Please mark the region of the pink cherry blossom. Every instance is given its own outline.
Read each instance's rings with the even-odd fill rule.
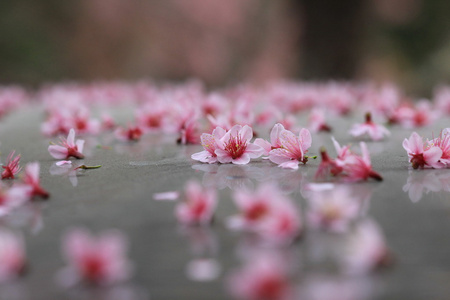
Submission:
[[[447,129],[442,130],[439,136],[431,141],[427,142],[429,146],[435,146],[440,148],[442,152],[442,154],[439,160],[439,161],[447,166],[447,167],[450,166],[450,128],[445,128]]]
[[[48,148],[50,155],[57,159],[68,159],[69,157],[73,157],[79,159],[85,158],[83,154],[82,155],[84,144],[84,140],[75,140],[75,131],[72,127],[69,132],[67,139],[63,138],[62,137],[59,145],[50,145]]]
[[[342,176],[348,181],[353,182],[365,180],[372,178],[378,181],[382,181],[383,179],[380,174],[379,174],[372,169],[369,150],[364,142],[360,142],[360,146],[362,154],[361,156],[355,154],[349,155],[343,160],[337,160],[337,164],[343,169]]]
[[[326,151],[326,150],[323,146],[320,150],[321,158],[322,159],[320,164],[314,176],[315,180],[326,180],[330,174],[332,176],[337,176],[344,170],[341,166],[340,167],[336,161],[336,160],[330,158]]]
[[[49,194],[45,189],[41,187],[40,182],[39,173],[40,175],[40,166],[39,162],[31,162],[33,163],[28,163],[25,167],[25,174],[24,179],[23,179],[25,184],[31,187],[31,191],[30,195],[31,197],[35,196],[39,196],[43,198],[48,198]]]
[[[303,128],[300,132],[298,137],[290,131],[286,130],[282,130],[279,135],[279,139],[281,147],[270,151],[269,156],[269,160],[279,165],[280,167],[285,168],[298,169],[298,164],[301,162],[305,164],[309,158],[306,154],[311,145],[312,141],[311,136],[309,130]]]
[[[24,274],[26,270],[26,256],[24,242],[23,237],[15,234],[2,228],[0,231],[0,282],[4,282],[12,280]]]
[[[392,262],[392,258],[388,249],[382,232],[378,225],[373,220],[367,219],[358,224],[356,229],[349,238],[341,254],[340,262],[344,272],[349,274],[356,275],[366,274],[381,267],[390,265]]]
[[[242,267],[232,272],[229,277],[228,284],[228,288],[231,294],[239,299],[252,300],[273,300],[271,299],[283,300],[292,299],[292,288],[290,283],[289,272],[285,269],[287,269],[280,261],[273,257],[268,255],[259,255],[248,262]]]
[[[127,128],[119,127],[114,131],[116,138],[122,141],[139,141],[143,133],[142,129],[137,125],[129,125]]]
[[[217,156],[217,160],[221,163],[246,164],[253,158],[257,158],[261,156],[264,151],[261,147],[250,142],[253,136],[253,132],[251,127],[247,125],[243,126],[239,125],[235,125],[221,138],[216,141],[217,146],[215,153]]]
[[[436,146],[429,145],[425,145],[422,138],[415,132],[413,132],[409,139],[405,139],[403,142],[403,148],[407,151],[409,159],[414,169],[421,168],[429,167],[436,168],[441,168],[445,165],[439,161],[442,156],[443,152],[440,147]]]
[[[359,137],[365,134],[368,134],[372,140],[377,141],[381,140],[382,139],[386,136],[390,135],[390,132],[383,126],[379,124],[373,123],[371,113],[367,113],[365,117],[366,118],[365,123],[361,124],[356,124],[351,128],[349,133],[353,136],[355,137]]]
[[[269,155],[269,152],[274,149],[280,148],[282,146],[280,140],[280,133],[285,129],[283,125],[279,123],[275,124],[271,131],[270,136],[270,142],[267,141],[261,138],[256,138],[254,144],[255,144],[263,148],[264,150],[264,154],[262,155]]]
[[[198,120],[191,118],[182,123],[181,127],[179,131],[180,136],[177,141],[177,143],[184,145],[189,144],[197,144],[199,143],[198,124]]]
[[[63,239],[62,250],[68,266],[60,275],[60,279],[64,284],[69,286],[81,282],[97,285],[113,284],[127,279],[131,276],[132,266],[126,255],[128,245],[125,237],[121,232],[112,230],[104,232],[97,238],[92,236],[89,232],[84,229],[75,228],[67,232]]]
[[[8,156],[6,161],[6,165],[3,165],[2,168],[4,169],[1,175],[2,179],[14,179],[16,175],[20,172],[21,168],[19,165],[20,159],[20,155],[15,156],[14,158],[15,152],[16,151],[12,151]]]
[[[217,192],[214,190],[201,187],[200,184],[194,181],[190,181],[185,185],[184,201],[177,205],[175,211],[176,216],[179,222],[184,224],[191,225],[199,224],[202,225],[207,224],[212,222],[217,202]]]
[[[316,108],[311,111],[308,122],[310,130],[314,132],[323,132],[321,131],[329,132],[331,131],[331,127],[326,123],[325,114],[323,110],[319,109]]]
[[[221,127],[217,127],[213,130],[212,134],[204,133],[201,136],[201,144],[205,150],[192,155],[191,158],[198,161],[206,163],[214,163],[218,161],[215,151],[218,147],[216,141],[221,139],[227,132]]]
[[[278,188],[272,184],[263,184],[255,191],[243,190],[239,190],[234,193],[234,201],[240,211],[239,215],[231,217],[228,224],[234,229],[240,229],[255,230],[260,222],[271,213],[275,201],[288,201]]]
[[[311,193],[307,199],[309,208],[307,213],[309,224],[315,228],[321,228],[335,232],[345,232],[349,227],[351,222],[355,220],[359,215],[360,203],[358,199],[351,195],[349,186],[345,185],[340,185],[330,190],[322,191],[315,191]]]

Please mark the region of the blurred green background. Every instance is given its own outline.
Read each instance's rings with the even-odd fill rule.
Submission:
[[[70,80],[134,80],[140,78],[183,80],[187,78],[200,78],[213,87],[244,80],[259,82],[283,78],[296,78],[318,80],[374,80],[378,82],[394,81],[410,92],[428,96],[435,85],[447,83],[450,77],[450,2],[443,0],[276,0],[152,0],[89,0],[69,1],[47,0],[18,0],[0,2],[0,84],[21,83],[32,87],[49,81]]]

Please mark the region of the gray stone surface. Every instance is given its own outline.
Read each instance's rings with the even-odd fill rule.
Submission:
[[[297,171],[283,170],[268,161],[257,160],[246,166],[220,165],[201,165],[190,159],[191,154],[200,150],[201,146],[179,146],[174,143],[175,137],[145,136],[140,142],[129,144],[119,142],[106,135],[96,138],[86,138],[87,156],[82,162],[88,165],[103,165],[100,169],[79,173],[75,187],[68,176],[51,174],[50,170],[55,161],[47,151],[49,140],[40,135],[39,126],[44,114],[37,107],[31,107],[9,115],[0,121],[0,136],[2,159],[13,149],[22,154],[22,164],[36,160],[41,162],[41,183],[52,194],[48,201],[33,203],[34,219],[28,220],[16,230],[24,232],[30,268],[28,275],[16,283],[0,287],[0,299],[115,299],[106,295],[108,291],[86,289],[65,291],[55,283],[55,275],[64,265],[61,253],[61,238],[68,228],[81,225],[96,232],[111,228],[117,228],[125,232],[131,242],[129,257],[133,260],[136,270],[129,284],[122,288],[137,295],[134,299],[147,299],[138,295],[143,294],[153,299],[231,299],[225,285],[227,274],[240,265],[237,252],[244,242],[244,236],[226,229],[225,220],[236,211],[231,198],[231,187],[258,185],[269,178],[275,179],[287,191],[292,190],[291,195],[299,206],[305,206],[300,190],[301,184],[312,179],[319,160],[311,161]],[[450,193],[443,191],[425,193],[420,201],[413,203],[402,189],[410,176],[444,176],[449,170],[427,170],[409,171],[406,153],[401,145],[404,138],[409,136],[412,130],[396,128],[385,142],[369,142],[374,169],[384,176],[384,182],[371,182],[358,185],[373,191],[368,214],[380,224],[395,259],[395,264],[390,268],[364,278],[370,287],[364,295],[354,299],[450,299]],[[208,229],[193,228],[187,229],[178,225],[173,213],[175,202],[160,202],[152,200],[153,193],[182,189],[186,181],[194,178],[203,182],[220,186],[220,199],[215,223]],[[314,266],[310,247],[313,236],[309,235],[286,250],[301,264],[293,281],[294,287],[299,289],[316,273],[324,273],[321,266]],[[216,259],[222,268],[219,278],[208,282],[199,282],[189,279],[186,274],[186,266],[192,259],[203,256]],[[352,121],[336,121],[334,134],[342,144],[353,141],[346,132]],[[312,155],[324,144],[333,153],[329,134],[313,135]],[[449,125],[448,120],[442,120],[431,128],[420,129],[419,133],[430,137]],[[198,246],[206,253],[195,254],[195,235],[204,235],[208,243]],[[123,294],[116,294],[117,299],[128,299]],[[35,218],[42,218],[40,227]],[[96,148],[100,144],[111,148]]]

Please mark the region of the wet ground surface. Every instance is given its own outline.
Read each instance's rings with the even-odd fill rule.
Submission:
[[[391,267],[363,276],[346,276],[334,270],[329,261],[327,249],[333,248],[338,235],[315,231],[306,231],[302,239],[290,246],[268,248],[254,243],[251,236],[231,231],[226,226],[227,218],[237,212],[232,199],[233,190],[242,187],[252,188],[268,181],[275,181],[305,212],[306,204],[301,188],[312,179],[320,160],[312,160],[296,171],[280,169],[269,161],[259,159],[243,166],[202,164],[191,160],[190,155],[201,150],[201,146],[180,146],[175,143],[176,137],[148,135],[136,143],[123,143],[106,134],[94,138],[86,137],[86,159],[74,162],[89,165],[102,165],[101,169],[81,171],[74,176],[55,167],[55,162],[47,150],[50,139],[42,137],[39,128],[43,113],[34,107],[15,112],[1,120],[0,136],[2,159],[13,149],[22,154],[22,164],[33,161],[41,162],[41,183],[52,194],[48,201],[31,203],[3,221],[4,225],[24,233],[30,270],[24,278],[14,283],[0,286],[0,299],[233,299],[227,283],[231,274],[242,265],[243,256],[262,251],[269,251],[289,260],[295,268],[289,281],[298,299],[310,288],[323,289],[323,282],[340,287],[342,299],[450,299],[450,189],[450,170],[411,170],[401,143],[413,130],[394,128],[390,137],[382,142],[368,142],[374,169],[384,177],[383,182],[370,182],[352,185],[353,190],[367,200],[367,212],[365,217],[373,220],[381,227],[395,262]],[[66,290],[58,286],[54,277],[64,264],[61,252],[61,238],[68,229],[80,225],[96,232],[111,228],[121,229],[129,237],[130,249],[128,255],[135,265],[135,272],[129,282],[113,288],[99,289],[84,287]],[[175,201],[154,201],[153,193],[182,190],[187,180],[196,179],[204,185],[218,188],[220,198],[214,224],[208,227],[184,227],[179,225],[174,215]],[[314,134],[311,154],[317,154],[320,146],[324,145],[334,154],[329,134]],[[355,141],[346,133],[352,121],[347,120],[335,127],[334,136],[343,144]],[[420,129],[419,133],[430,137],[449,125],[448,120],[441,120],[431,128]],[[198,265],[206,266],[204,273],[199,271]]]

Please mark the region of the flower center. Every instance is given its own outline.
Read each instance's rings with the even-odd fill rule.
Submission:
[[[231,137],[225,147],[225,149],[230,155],[233,159],[239,158],[240,157],[244,154],[247,147],[247,141],[243,140],[239,134],[235,137]]]
[[[418,169],[419,167],[423,168],[425,164],[425,160],[423,154],[424,153],[419,153],[421,154],[414,154],[412,158],[411,157],[411,161],[413,169]]]
[[[267,205],[266,205],[262,203],[258,203],[254,205],[253,205],[250,209],[246,211],[245,216],[247,219],[252,221],[260,219],[262,217],[267,214],[268,210]]]

